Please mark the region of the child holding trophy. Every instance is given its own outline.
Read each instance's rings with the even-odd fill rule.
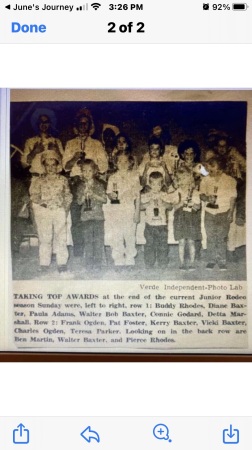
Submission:
[[[82,174],[82,180],[78,186],[77,191],[77,202],[81,207],[81,222],[83,222],[83,229],[85,264],[87,268],[100,268],[102,264],[102,260],[104,251],[104,219],[103,206],[107,201],[104,183],[96,178],[98,172],[98,168],[93,160],[87,159],[82,162],[80,166]]]
[[[162,158],[163,150],[163,146],[162,142],[158,137],[152,136],[148,142],[149,152],[148,156],[144,156],[143,160],[138,169],[141,183],[143,187],[149,184],[149,177],[152,172],[160,172],[163,177],[164,183],[168,188],[172,181],[165,163]]]
[[[139,221],[140,208],[139,208],[141,184],[140,185],[138,172],[133,168],[135,163],[133,156],[120,151],[116,156],[115,160],[117,168],[116,173],[112,174],[108,181],[107,194],[113,209],[113,217],[115,228],[115,236],[111,243],[112,251],[112,256],[115,266],[134,266],[137,253],[136,246],[136,225]]]
[[[177,199],[177,194],[173,192],[168,194],[163,175],[158,171],[153,171],[149,177],[149,185],[144,188],[141,193],[141,210],[145,212],[145,229],[144,234],[146,242],[144,246],[144,259],[146,268],[151,269],[157,264],[160,269],[166,269],[168,262],[168,249],[167,238],[168,234],[167,223],[167,211],[172,210],[175,198]]]
[[[212,270],[217,263],[220,270],[227,270],[226,261],[227,241],[230,225],[233,221],[235,203],[237,195],[236,186],[236,180],[232,177],[224,173],[225,169],[223,159],[217,156],[210,159],[207,163],[207,169],[210,174],[202,179],[200,187],[200,197],[203,202],[205,202],[205,225],[207,240],[208,263],[206,267],[208,270]]]
[[[185,255],[186,245],[188,245],[189,257],[189,261],[188,270],[195,270],[195,241],[201,239],[201,225],[200,202],[199,192],[196,188],[195,182],[192,171],[185,166],[178,169],[176,176],[177,190],[179,197],[179,202],[174,207],[174,234],[175,240],[179,241],[179,250],[180,270],[186,270],[187,268],[185,264]]]
[[[40,176],[31,178],[32,180],[29,192],[38,233],[39,241],[39,253],[40,271],[47,272],[51,263],[53,248],[56,255],[56,259],[59,273],[67,271],[67,262],[69,256],[67,246],[67,218],[72,200],[72,195],[70,191],[67,179],[61,173],[62,169],[61,162],[61,157],[58,152],[52,149],[44,151],[41,157],[41,165],[44,169],[44,173]]]

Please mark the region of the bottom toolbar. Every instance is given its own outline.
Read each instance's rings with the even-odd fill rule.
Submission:
[[[46,447],[55,447],[63,450],[71,448],[75,450],[89,449],[110,450],[118,450],[118,446],[123,450],[130,447],[157,450],[168,448],[176,450],[184,450],[189,447],[195,450],[218,450],[230,446],[242,450],[247,450],[252,447],[251,431],[252,427],[252,417],[152,417],[94,417],[85,416],[81,417],[0,417],[0,447],[6,450],[13,449],[22,444],[22,448],[42,450]]]

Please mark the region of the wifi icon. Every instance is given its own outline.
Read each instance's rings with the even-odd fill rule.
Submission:
[[[92,3],[91,6],[96,10],[102,5],[99,3]]]

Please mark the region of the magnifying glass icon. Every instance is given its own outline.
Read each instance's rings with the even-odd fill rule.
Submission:
[[[160,440],[167,440],[168,442],[172,442],[172,441],[169,437],[169,431],[168,427],[164,424],[161,423],[156,425],[155,426],[153,429],[153,433],[154,437]]]

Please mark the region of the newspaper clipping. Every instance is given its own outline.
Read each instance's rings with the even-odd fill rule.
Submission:
[[[9,284],[10,308],[9,344],[13,350],[160,353],[185,352],[248,352],[246,237],[246,152],[251,115],[252,92],[246,91],[221,91],[31,90],[12,90],[10,105],[10,159],[11,221],[10,244],[12,279]]]

